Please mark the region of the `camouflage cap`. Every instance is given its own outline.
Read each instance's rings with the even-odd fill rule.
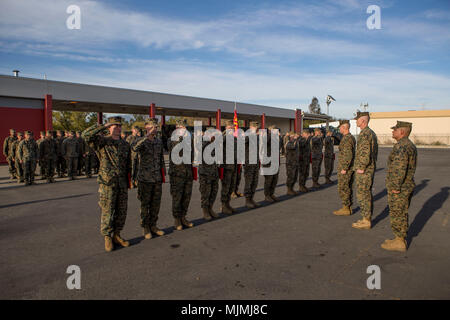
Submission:
[[[40,131],[40,135],[45,135],[45,131]]]
[[[133,125],[132,128],[133,129],[139,130],[141,128],[137,125]]]
[[[270,130],[272,130],[277,129],[275,125],[271,125],[267,128]]]
[[[33,135],[33,131],[30,131],[28,130],[24,132],[26,136],[27,135]]]
[[[187,121],[184,119],[177,119],[176,122],[176,126],[186,127],[187,125]]]
[[[9,131],[12,132],[16,132],[16,130],[11,128]]]
[[[151,118],[147,121],[146,121],[144,125],[145,125],[145,127],[149,126],[154,127],[158,125],[158,120],[155,118]]]
[[[113,116],[115,117],[110,117],[107,119],[107,123],[110,124],[115,124],[122,125],[122,117],[118,116]]]
[[[344,124],[349,124],[350,126],[350,121],[348,120],[339,120],[339,126],[337,127],[339,127]]]
[[[370,119],[370,113],[368,112],[359,112],[358,110],[356,117],[353,119],[356,120],[363,116],[368,116]]]
[[[46,132],[47,136],[48,134],[53,135],[53,131],[51,130],[47,130]]]
[[[250,127],[254,127],[259,128],[259,123],[256,121],[251,121],[249,125]]]
[[[17,132],[17,136],[19,136],[23,137],[23,133],[21,132]]]
[[[401,127],[412,129],[412,123],[403,121],[397,121],[397,124],[394,126],[390,128],[392,129],[403,128]]]

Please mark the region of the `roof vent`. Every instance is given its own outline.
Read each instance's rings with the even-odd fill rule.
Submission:
[[[21,71],[17,70],[13,70],[13,73],[15,77],[18,77],[19,76],[19,72]]]

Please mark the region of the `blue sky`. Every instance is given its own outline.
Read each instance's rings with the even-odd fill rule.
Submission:
[[[23,76],[52,79],[239,101],[293,109],[298,108],[307,109],[312,97],[316,95],[325,111],[325,96],[330,93],[337,101],[331,105],[330,114],[339,117],[351,117],[361,102],[368,102],[370,111],[450,109],[450,1],[380,1],[334,0],[316,1],[158,1],[99,1],[1,0],[0,5],[0,74],[11,74],[12,69],[20,69]],[[81,8],[81,30],[69,30],[66,26],[66,8],[73,3]],[[381,9],[381,30],[369,30],[366,26],[368,5],[378,5]]]

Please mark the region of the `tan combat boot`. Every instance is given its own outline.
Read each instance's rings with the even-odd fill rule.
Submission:
[[[273,203],[276,201],[272,199],[271,196],[267,195],[266,197],[265,195],[265,201],[272,203]]]
[[[229,200],[226,204],[229,209],[230,209],[232,213],[235,213],[236,211],[231,205]]]
[[[253,204],[255,207],[256,208],[261,206],[261,205],[253,200],[253,198],[250,199]]]
[[[174,221],[174,225],[175,229],[179,231],[182,230],[182,226],[181,222],[179,218],[175,218]]]
[[[152,237],[152,233],[151,235],[150,228],[148,227],[144,227],[143,230],[144,238],[147,239],[151,239]]]
[[[190,228],[194,226],[194,224],[188,220],[187,220],[184,216],[180,219],[183,226]]]
[[[238,197],[243,197],[244,195],[244,194],[238,191],[236,191],[237,198]]]
[[[151,232],[159,236],[163,236],[165,233],[164,231],[160,229],[156,226],[151,226],[150,228]]]
[[[275,202],[279,202],[281,200],[273,194],[270,196]]]
[[[305,193],[309,191],[307,187],[303,185],[302,185],[300,186],[299,187],[299,191]]]
[[[214,218],[219,218],[219,215],[211,208],[213,207],[210,207],[208,208],[210,216]]]
[[[371,221],[369,219],[363,218],[362,220],[358,220],[358,221],[352,224],[352,227],[358,229],[370,229],[371,227]]]
[[[227,206],[227,202],[222,202],[222,213],[228,215],[229,215],[233,213],[231,209]]]
[[[256,207],[250,198],[246,198],[245,205],[247,208],[252,209],[256,208]]]
[[[113,242],[122,246],[123,247],[129,247],[129,242],[120,237],[120,232],[115,232],[113,238]]]
[[[211,220],[212,218],[209,212],[208,208],[202,208],[203,216],[205,220]]]
[[[405,252],[407,249],[406,239],[399,237],[394,237],[396,238],[391,240],[389,239],[385,240],[385,241],[381,246],[383,249],[391,251],[396,251]]]
[[[333,211],[333,214],[340,216],[348,216],[352,214],[352,210],[351,210],[350,206],[347,206],[343,205],[339,210]]]
[[[238,196],[234,191],[231,195],[231,199],[232,197],[233,199],[238,197]]]
[[[114,247],[113,245],[112,238],[110,236],[106,236],[104,237],[105,241],[105,251],[109,252],[113,251]]]
[[[297,195],[297,193],[290,187],[288,187],[287,194],[288,195]]]

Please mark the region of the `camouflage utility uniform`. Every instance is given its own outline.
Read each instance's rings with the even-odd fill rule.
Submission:
[[[14,134],[13,136],[9,136],[4,140],[3,147],[3,154],[7,160],[9,172],[11,178],[14,178],[16,174],[15,164],[13,158],[14,160],[14,155],[12,151],[12,146],[15,141],[17,141],[17,138]]]
[[[28,140],[23,140],[19,143],[18,148],[18,157],[22,164],[23,168],[25,183],[28,185],[34,183],[34,177],[36,168],[36,164],[38,160],[38,146],[36,142],[32,137]]]
[[[66,164],[68,176],[73,180],[77,175],[78,161],[79,155],[81,151],[78,139],[75,137],[65,138],[62,144],[62,148],[61,152],[62,156],[66,159]]]
[[[349,133],[342,137],[339,146],[339,152],[337,173],[338,177],[338,192],[344,206],[350,207],[352,204],[352,192],[353,176],[354,174],[352,170],[355,154],[355,149],[356,141],[353,135]],[[340,172],[345,169],[346,173],[344,175]]]
[[[287,180],[286,182],[288,190],[293,190],[295,184],[297,180],[299,168],[299,158],[300,154],[299,145],[300,139],[290,139],[285,143],[285,148],[286,170]]]
[[[330,182],[330,178],[332,174],[334,166],[334,157],[335,159],[334,150],[334,137],[330,136],[326,136],[324,139],[324,165],[326,182],[328,183]]]
[[[55,139],[46,137],[39,147],[41,165],[43,165],[45,169],[45,177],[48,182],[53,182],[53,176],[54,176],[57,157],[57,143]]]
[[[301,187],[305,187],[306,181],[309,175],[310,164],[311,154],[311,147],[310,143],[311,137],[310,137],[306,139],[300,136],[299,141],[299,186]]]
[[[322,148],[323,150],[323,138],[319,137],[312,137],[311,140],[311,144],[312,166],[312,179],[314,184],[318,184],[318,180],[320,176],[321,167],[323,155]]]

